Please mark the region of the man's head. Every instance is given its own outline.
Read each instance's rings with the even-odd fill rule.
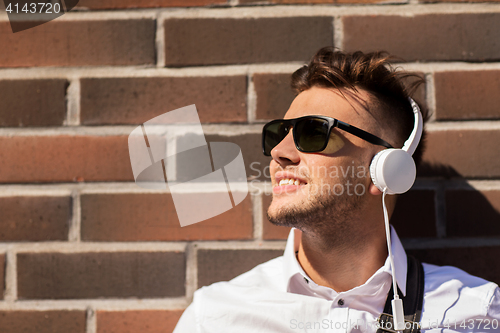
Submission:
[[[368,230],[369,226],[348,222],[349,220],[358,221],[368,214],[372,214],[380,208],[380,200],[375,198],[379,191],[372,185],[369,173],[370,161],[376,153],[385,147],[371,143],[358,136],[338,128],[333,128],[326,148],[320,152],[308,153],[297,150],[291,134],[294,130],[293,127],[286,137],[272,149],[271,173],[273,184],[273,201],[268,212],[269,218],[273,223],[296,227],[305,231],[309,230],[323,233],[334,229],[336,235],[341,235],[343,230],[352,235],[346,228]],[[309,115],[319,115],[334,118],[363,130],[387,142],[394,147],[400,148],[413,129],[414,119],[412,108],[408,100],[409,94],[401,81],[410,75],[394,71],[389,64],[389,58],[380,53],[364,54],[360,52],[349,54],[335,51],[331,48],[323,48],[316,54],[308,65],[301,68],[292,75],[292,87],[299,93],[286,113],[285,119],[293,119]],[[414,154],[418,163],[420,158],[421,149]],[[285,185],[287,179],[293,179],[295,184]]]

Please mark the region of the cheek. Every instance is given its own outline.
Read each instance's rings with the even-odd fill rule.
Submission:
[[[332,133],[330,136],[327,146],[322,152],[322,153],[327,154],[331,154],[335,153],[345,146],[345,144],[343,140],[338,136]]]

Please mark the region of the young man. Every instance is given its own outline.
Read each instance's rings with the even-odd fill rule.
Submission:
[[[292,87],[299,93],[282,120],[277,120],[265,125],[263,133],[264,153],[273,157],[270,166],[273,189],[273,200],[268,211],[269,220],[274,224],[292,227],[284,255],[261,265],[230,281],[218,283],[202,288],[195,293],[193,302],[180,319],[175,332],[373,332],[394,329],[391,317],[380,315],[391,311],[392,283],[396,282],[398,294],[404,301],[407,332],[500,332],[500,290],[496,284],[472,276],[456,268],[422,264],[408,259],[394,229],[390,233],[393,268],[387,246],[381,190],[374,183],[370,174],[370,166],[377,153],[389,147],[401,148],[414,131],[415,123],[414,108],[401,81],[402,75],[391,68],[387,58],[380,54],[344,53],[326,47],[317,53],[309,64],[292,75]],[[396,203],[396,196],[388,194],[385,198],[390,216]],[[417,149],[414,158],[419,163],[421,150]],[[420,266],[424,272],[419,276]]]

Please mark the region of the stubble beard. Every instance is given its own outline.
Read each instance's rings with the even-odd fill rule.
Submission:
[[[356,238],[357,226],[352,223],[364,206],[364,202],[363,197],[366,195],[366,189],[363,195],[349,195],[345,193],[338,195],[332,191],[313,191],[309,190],[308,198],[297,204],[278,208],[272,213],[268,209],[268,218],[271,223],[278,226],[293,227],[311,235],[323,239],[326,246],[340,246],[352,241]],[[362,184],[367,190],[367,185],[360,179],[353,177],[347,177],[340,181],[346,184],[348,180],[353,185]]]

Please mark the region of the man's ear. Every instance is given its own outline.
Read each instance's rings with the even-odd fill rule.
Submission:
[[[371,195],[373,195],[377,196],[382,194],[382,190],[381,192],[374,184],[373,181],[371,181],[369,186],[368,191]]]

